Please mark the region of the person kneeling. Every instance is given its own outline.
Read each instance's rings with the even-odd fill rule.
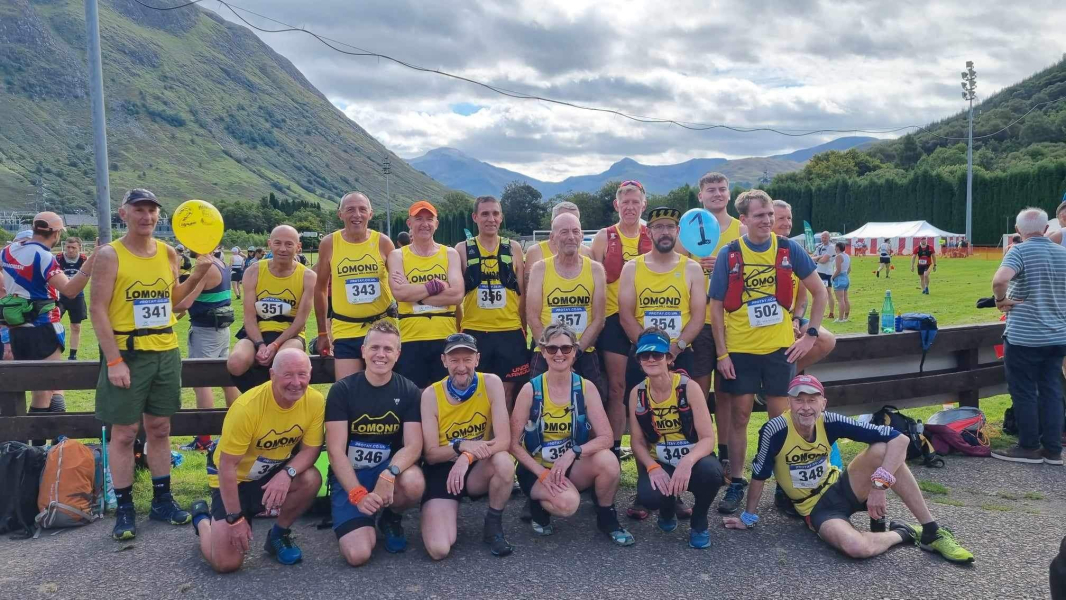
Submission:
[[[274,358],[269,381],[242,394],[228,410],[224,420],[222,436],[208,458],[207,470],[212,496],[210,508],[205,500],[194,501],[190,511],[202,554],[216,572],[227,573],[239,569],[252,540],[251,518],[262,512],[279,510],[277,521],[267,535],[265,550],[283,564],[290,565],[302,560],[302,551],[292,540],[290,526],[309,509],[322,483],[321,474],[313,467],[323,442],[323,416],[325,404],[321,393],[309,387],[312,366],[306,354],[296,349],[282,349]],[[298,443],[301,449],[292,455]]]
[[[403,510],[412,506],[422,497],[425,485],[422,471],[416,464],[422,452],[423,436],[420,418],[419,391],[415,384],[392,370],[401,351],[400,335],[396,326],[388,320],[380,320],[371,325],[361,345],[361,353],[366,369],[343,378],[332,386],[326,400],[326,440],[332,473],[331,496],[333,528],[338,538],[341,553],[351,566],[360,566],[368,561],[376,544],[375,515],[380,515],[377,524],[384,536],[386,550],[391,553],[403,552],[408,547],[401,523]]]
[[[659,328],[651,327],[643,331],[637,341],[635,353],[646,378],[631,391],[629,405],[631,429],[631,447],[638,463],[645,468],[638,470],[637,501],[649,509],[659,509],[658,527],[667,533],[677,528],[676,501],[684,491],[691,491],[695,498],[690,524],[690,546],[699,550],[710,546],[708,512],[711,504],[723,482],[722,466],[713,453],[715,446],[714,427],[702,388],[684,374],[669,371],[668,363],[671,346],[669,336]]]
[[[532,527],[539,535],[550,535],[553,531],[550,521],[551,515],[567,517],[576,513],[580,503],[580,492],[592,487],[597,507],[597,527],[619,545],[631,546],[635,539],[618,521],[614,500],[620,478],[620,466],[611,449],[612,431],[596,387],[573,371],[573,364],[579,352],[576,333],[565,324],[555,323],[547,327],[538,343],[548,371],[535,377],[520,390],[511,419],[511,452],[518,461],[517,478],[522,491],[531,499]],[[589,440],[590,429],[595,437]]]
[[[731,529],[750,529],[758,523],[757,506],[765,482],[772,474],[812,530],[833,547],[852,558],[868,558],[882,554],[893,546],[903,543],[918,545],[924,550],[938,553],[951,562],[973,563],[973,554],[961,547],[948,529],[938,526],[930,512],[914,477],[905,463],[909,439],[890,427],[865,424],[835,413],[825,412],[826,400],[822,384],[813,376],[799,375],[789,384],[790,410],[764,424],[760,430],[758,451],[752,467],[752,479],[745,512],[739,517],[725,517],[722,524]],[[843,471],[829,463],[830,445],[841,437],[870,445],[859,453]],[[885,532],[886,490],[892,488],[922,525],[891,521]],[[867,510],[873,531],[861,533],[850,524],[850,515]]]

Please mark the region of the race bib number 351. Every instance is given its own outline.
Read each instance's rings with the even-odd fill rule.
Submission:
[[[288,303],[281,300],[268,298],[255,302],[256,311],[259,317],[265,319],[281,316],[289,316],[292,311],[292,306]]]
[[[765,327],[781,323],[784,318],[784,311],[774,296],[769,296],[750,301],[747,305],[749,320],[750,327]]]
[[[169,325],[172,310],[169,298],[160,298],[156,299],[148,299],[134,300],[133,305],[135,326],[137,329],[162,327]]]

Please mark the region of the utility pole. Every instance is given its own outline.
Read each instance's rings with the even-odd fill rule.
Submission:
[[[391,200],[389,188],[389,180],[391,172],[391,166],[389,157],[386,153],[384,160],[382,170],[386,180],[386,199],[387,221],[386,225],[387,231],[387,235],[391,240]]]
[[[108,152],[107,148],[105,111],[102,70],[102,63],[97,0],[85,0],[85,10],[88,42],[87,47],[89,70],[89,80],[94,138],[94,143],[98,234],[101,245],[111,242],[111,225]]]
[[[966,237],[968,245],[967,254],[972,253],[973,244],[972,229],[972,189],[973,167],[972,161],[973,149],[973,105],[976,94],[976,72],[972,61],[966,61],[966,71],[961,72],[962,80],[962,97],[969,102],[967,169],[966,204]]]

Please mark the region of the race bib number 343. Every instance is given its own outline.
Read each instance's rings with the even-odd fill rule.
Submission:
[[[134,321],[136,329],[161,327],[169,325],[172,310],[169,298],[159,298],[155,299],[133,300]]]
[[[380,283],[378,279],[374,278],[357,278],[345,280],[345,288],[348,302],[351,304],[364,304],[374,302],[380,296]]]
[[[750,301],[747,305],[749,321],[750,327],[765,327],[781,323],[784,318],[784,310],[773,296],[768,296]]]

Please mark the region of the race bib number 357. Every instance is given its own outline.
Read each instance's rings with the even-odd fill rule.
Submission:
[[[135,327],[138,329],[162,327],[169,325],[172,310],[169,298],[160,298],[156,299],[148,299],[134,300],[133,305]]]
[[[567,325],[579,335],[587,328],[588,322],[588,312],[585,308],[577,307],[553,307],[551,310],[551,320],[555,322],[559,322]]]

